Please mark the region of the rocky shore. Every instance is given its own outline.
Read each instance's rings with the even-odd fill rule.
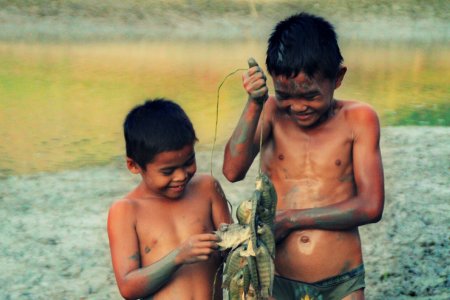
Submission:
[[[126,171],[123,162],[116,162],[107,166],[52,173],[8,177],[0,180],[0,287],[0,299],[120,299],[111,266],[106,229],[107,212],[110,204],[125,193],[138,181]],[[382,148],[386,186],[386,200],[383,218],[379,223],[361,227],[361,232],[366,270],[366,298],[370,300],[401,299],[450,299],[449,241],[450,207],[450,143],[450,127],[387,127],[382,129]],[[235,206],[254,189],[255,167],[243,182],[233,184],[226,182],[220,171],[222,154],[218,151],[214,156],[214,174],[221,182],[228,198]],[[198,157],[199,172],[209,172],[209,152],[199,152]]]

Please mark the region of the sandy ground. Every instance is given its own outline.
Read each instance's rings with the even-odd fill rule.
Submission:
[[[49,174],[12,177],[0,180],[0,299],[120,299],[111,267],[106,228],[107,211],[110,204],[133,186],[137,179],[126,172],[121,161],[107,166]],[[382,130],[382,146],[386,183],[386,204],[382,222],[361,227],[366,270],[366,299],[450,299],[449,227],[450,223],[450,128],[410,127],[389,127]],[[235,204],[241,201],[253,188],[255,172],[248,175],[245,181],[234,184],[227,183],[220,173],[221,153],[216,153],[214,172],[221,182],[230,201]],[[209,152],[198,153],[199,170],[209,172]]]

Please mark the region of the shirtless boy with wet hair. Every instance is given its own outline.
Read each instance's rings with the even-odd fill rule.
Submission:
[[[113,268],[121,295],[127,299],[147,298],[152,299],[212,299],[214,293],[217,299],[223,299],[219,284],[214,292],[215,276],[221,262],[221,257],[216,250],[218,238],[212,233],[222,223],[230,223],[232,220],[224,194],[218,182],[209,175],[196,175],[196,163],[194,145],[197,140],[193,126],[185,113],[177,103],[163,99],[150,100],[132,109],[125,119],[124,128],[128,169],[133,173],[141,175],[141,183],[130,192],[111,206],[108,219],[108,231]]]
[[[227,179],[234,182],[243,179],[257,154],[261,151],[262,169],[271,179],[279,196],[275,224],[275,235],[278,242],[275,261],[276,273],[273,297],[278,300],[291,299],[364,299],[364,268],[358,226],[379,221],[382,215],[384,200],[383,170],[379,146],[380,128],[378,117],[370,106],[356,101],[334,100],[333,93],[341,84],[347,69],[342,63],[342,59],[333,26],[320,17],[303,13],[289,17],[277,24],[268,42],[266,65],[273,80],[275,95],[269,95],[265,77],[261,68],[253,63],[243,77],[243,85],[249,97],[240,120],[225,149],[223,172]],[[263,129],[263,142],[260,150],[260,133]]]

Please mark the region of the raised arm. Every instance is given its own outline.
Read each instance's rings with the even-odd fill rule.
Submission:
[[[293,230],[308,229],[343,230],[370,223],[378,222],[381,218],[384,205],[384,177],[379,143],[380,137],[380,127],[378,118],[376,114],[370,107],[364,106],[358,108],[350,117],[350,121],[354,125],[353,158],[353,168],[356,187],[356,192],[354,196],[345,201],[331,205],[317,208],[297,210],[282,210],[277,212],[275,231],[276,239],[281,240]]]
[[[146,267],[141,267],[140,253],[138,245],[138,240],[135,229],[134,207],[131,201],[123,200],[116,203],[111,207],[108,218],[108,233],[113,267],[116,279],[121,295],[126,299],[136,299],[149,296],[153,294],[163,287],[171,278],[181,265],[201,261],[206,261],[217,246],[216,242],[218,238],[213,234],[203,234],[195,235],[191,237],[181,245],[170,252],[164,257],[158,261]]]
[[[231,182],[242,180],[247,172],[259,151],[260,131],[261,124],[258,125],[264,104],[268,97],[268,89],[266,83],[266,77],[261,69],[253,59],[249,59],[249,70],[242,75],[243,85],[249,96],[246,105],[235,129],[225,148],[223,171],[224,176]],[[264,139],[269,135],[269,129],[267,126],[268,122],[264,122]]]

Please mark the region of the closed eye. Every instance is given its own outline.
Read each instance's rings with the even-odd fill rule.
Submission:
[[[161,169],[160,172],[165,176],[169,176],[173,174],[174,172],[178,167],[179,166],[175,166],[173,167],[169,167]],[[179,167],[185,168],[183,167],[188,167],[194,164],[196,160],[195,155],[194,153],[182,166]]]
[[[290,95],[278,92],[276,92],[276,96],[277,100],[281,100],[279,101],[289,99]]]
[[[313,100],[319,96],[321,94],[317,93],[307,93],[309,94],[305,94],[304,93],[303,98],[309,101]]]
[[[176,168],[168,168],[160,170],[163,175],[167,176],[172,175],[175,169]]]

